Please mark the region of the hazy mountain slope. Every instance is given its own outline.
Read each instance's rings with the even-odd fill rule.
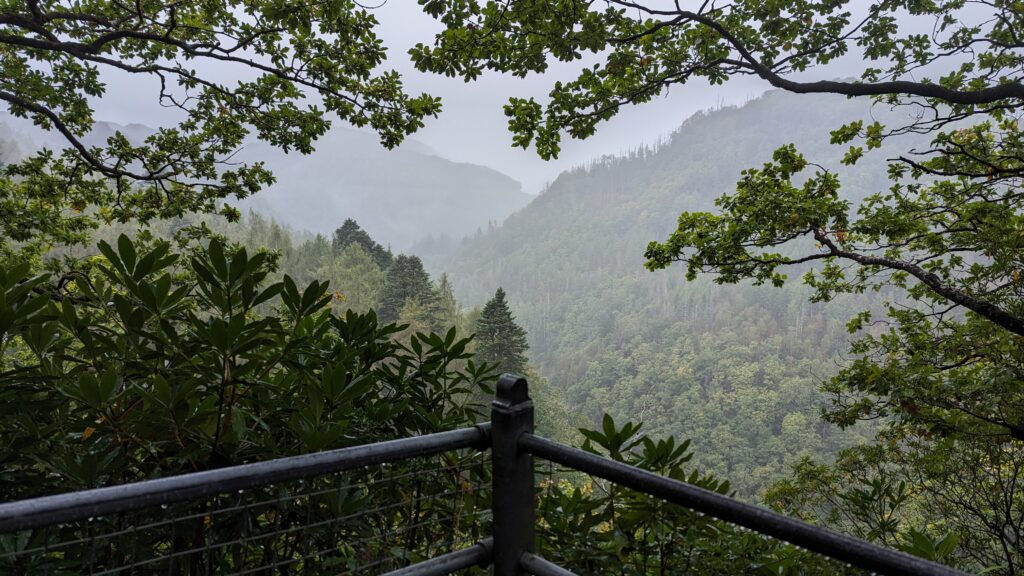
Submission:
[[[513,212],[527,204],[532,197],[522,192],[519,182],[493,169],[473,164],[453,162],[437,156],[429,147],[410,139],[397,150],[389,151],[382,148],[374,135],[347,128],[336,128],[317,142],[317,151],[307,156],[295,153],[286,154],[263,143],[251,143],[235,157],[235,161],[264,161],[274,172],[278,183],[240,204],[244,208],[252,208],[271,215],[298,230],[330,233],[347,218],[354,218],[377,239],[402,251],[425,237],[445,235],[456,239],[469,235],[493,222],[500,222]],[[0,149],[11,161],[27,152],[44,147],[62,148],[66,145],[59,135],[39,131],[23,120],[0,115]],[[141,142],[153,129],[138,124],[122,125],[110,122],[97,122],[93,131],[84,139],[88,145],[101,145],[118,129],[133,141]]]
[[[355,130],[335,129],[318,143],[317,151],[308,156],[282,155],[264,145],[254,145],[243,155],[247,159],[266,160],[277,177],[277,184],[259,194],[252,202],[253,207],[265,207],[278,218],[297,228],[329,233],[346,218],[353,218],[374,237],[401,251],[428,235],[446,234],[456,239],[468,235],[492,221],[499,222],[531,200],[517,181],[492,169],[472,164],[453,162],[430,154],[427,148],[412,142],[390,152],[382,149],[375,137]]]
[[[13,130],[5,123],[0,120],[0,165],[7,163],[14,162],[22,158],[24,153],[20,139],[16,137]]]
[[[62,135],[54,131],[44,131],[36,127],[28,120],[16,117],[0,112],[0,139],[5,139],[17,142],[23,153],[27,153],[44,148],[58,150],[68,147],[67,142]],[[108,138],[118,131],[122,132],[132,143],[141,143],[148,136],[154,132],[153,128],[141,124],[135,123],[125,125],[114,122],[104,121],[97,121],[94,125],[93,130],[81,139],[86,146],[104,146]]]
[[[547,191],[491,233],[463,242],[452,257],[431,263],[450,272],[462,302],[481,303],[500,285],[508,292],[513,311],[530,334],[532,357],[547,377],[564,390],[571,406],[593,417],[607,410],[618,418],[643,419],[651,431],[694,437],[700,461],[738,481],[747,492],[761,488],[802,453],[826,454],[854,439],[820,424],[817,382],[831,373],[848,340],[844,325],[849,312],[865,303],[846,301],[827,306],[809,305],[806,291],[796,283],[783,289],[715,286],[705,279],[686,284],[681,266],[654,274],[644,270],[642,253],[648,241],[666,238],[681,211],[707,209],[718,195],[733,190],[742,170],[766,162],[776,147],[794,141],[813,161],[835,168],[844,150],[828,144],[828,130],[868,112],[863,102],[827,97],[800,97],[773,91],[743,107],[702,114],[686,122],[669,142],[655,151],[639,151],[622,158],[606,159],[560,176]],[[842,178],[846,194],[856,198],[887,185],[884,176],[866,168],[885,151],[876,151]]]

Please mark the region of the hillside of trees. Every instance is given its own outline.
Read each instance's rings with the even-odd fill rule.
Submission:
[[[497,284],[509,291],[509,301],[529,335],[533,361],[563,394],[569,406],[594,421],[607,411],[617,418],[642,420],[647,431],[693,439],[698,464],[731,479],[740,492],[750,498],[784,475],[803,456],[830,457],[843,447],[871,437],[869,428],[841,431],[819,420],[823,397],[818,384],[836,371],[851,340],[845,325],[854,312],[870,306],[870,298],[849,297],[826,305],[809,303],[810,289],[795,283],[782,288],[714,285],[707,277],[687,283],[679,270],[651,272],[644,269],[644,247],[672,230],[680,211],[708,209],[717,196],[733,190],[741,171],[771,157],[774,148],[794,141],[828,166],[838,165],[843,149],[829,145],[827,129],[836,116],[864,117],[869,111],[863,103],[830,96],[797,96],[775,91],[738,108],[727,108],[700,114],[684,123],[664,144],[605,159],[563,174],[526,209],[511,216],[501,227],[463,242],[452,253],[429,260],[430,268],[449,270],[459,299],[480,305]],[[843,194],[856,200],[887,186],[885,176],[860,166],[843,170]],[[869,153],[884,158],[885,149]]]
[[[521,324],[508,307],[503,290],[498,285],[480,305],[469,306],[455,297],[452,278],[446,273],[428,274],[421,259],[415,254],[396,253],[376,240],[353,219],[346,219],[329,235],[300,232],[258,212],[248,211],[236,222],[228,222],[222,217],[200,216],[155,222],[140,230],[134,223],[103,226],[94,233],[95,241],[115,244],[121,234],[145,240],[175,238],[177,242],[193,245],[197,239],[216,237],[230,245],[247,249],[251,253],[267,253],[272,264],[267,277],[277,281],[288,275],[300,286],[316,282],[326,283],[332,296],[330,308],[337,314],[374,312],[382,323],[394,323],[405,328],[389,336],[401,343],[407,343],[418,333],[444,333],[453,328],[460,337],[470,337],[467,347],[480,363],[487,362],[499,370],[526,374],[530,377],[532,392],[539,406],[538,427],[551,437],[569,441],[578,438],[576,427],[589,424],[586,419],[569,413],[562,396],[529,362],[531,356]],[[63,267],[100,254],[94,246],[60,246],[45,254],[46,267]],[[260,311],[270,311],[265,304]]]
[[[665,503],[654,479],[634,490],[556,466],[535,468],[536,553],[578,574],[945,574],[889,553],[896,549],[974,573],[1012,575],[1024,572],[1024,13],[1019,2],[893,1],[674,3],[427,0],[395,6],[402,18],[434,19],[396,43],[373,6],[355,2],[94,2],[4,2],[0,12],[0,365],[0,502],[106,486],[118,513],[65,496],[3,507],[0,572],[15,574],[143,571],[201,575],[280,569],[301,574],[335,573],[372,557],[404,567],[492,532],[496,574],[531,570],[530,541],[488,527],[487,465],[468,474],[447,455],[428,456],[460,497],[445,505],[419,465],[355,470],[297,494],[281,484],[261,512],[241,504],[247,484],[209,482],[174,493],[195,508],[177,518],[148,492],[128,499],[118,485],[473,425],[484,419],[502,368],[529,376],[540,433],[590,452],[874,543],[882,564],[859,541],[823,546],[812,525],[780,530],[786,519],[743,522],[717,504],[694,510]],[[457,105],[474,114],[498,87],[511,145],[553,160],[627,110],[682,89],[775,88],[743,106],[696,114],[664,142],[597,159],[564,174],[536,199],[528,198],[513,179],[485,167],[449,162],[409,138],[443,113],[458,82],[493,82]],[[479,114],[448,133],[466,146],[495,136]],[[156,106],[151,126],[128,124],[130,115]],[[625,124],[631,141],[644,124]],[[109,112],[127,124],[97,121]]]

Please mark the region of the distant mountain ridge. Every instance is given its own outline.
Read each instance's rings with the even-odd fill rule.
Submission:
[[[396,150],[388,151],[381,147],[376,136],[358,130],[338,127],[332,130],[317,142],[315,152],[309,155],[288,154],[261,142],[250,143],[235,157],[235,161],[264,161],[277,177],[277,184],[239,203],[241,208],[260,211],[298,230],[329,234],[348,218],[354,219],[376,239],[401,251],[426,238],[448,237],[458,239],[497,223],[527,204],[533,196],[523,192],[519,182],[497,170],[473,164],[450,161],[437,155],[429,146],[410,138]],[[11,162],[43,147],[58,149],[66,147],[66,143],[58,133],[40,131],[21,119],[0,114],[0,152]],[[103,145],[108,137],[119,130],[134,142],[142,142],[154,129],[138,124],[123,125],[100,120],[84,140],[87,145]]]
[[[733,480],[744,494],[756,493],[803,453],[826,457],[854,440],[855,434],[841,433],[817,420],[822,398],[817,384],[832,373],[847,347],[846,319],[869,302],[847,299],[826,305],[808,303],[809,291],[796,280],[783,288],[714,285],[707,277],[686,283],[683,265],[655,273],[645,271],[643,253],[648,242],[667,238],[682,211],[712,210],[715,197],[734,191],[742,170],[763,165],[778,146],[794,142],[809,160],[839,171],[845,196],[856,199],[888,187],[885,171],[876,168],[886,149],[872,151],[852,169],[839,164],[846,147],[829,145],[829,131],[848,121],[890,113],[869,109],[864,101],[825,96],[800,96],[774,91],[744,105],[699,114],[686,121],[667,142],[656,149],[642,148],[624,156],[604,158],[559,176],[545,192],[494,230],[462,242],[452,253],[430,258],[428,267],[449,272],[461,302],[481,305],[499,285],[507,291],[510,307],[529,334],[532,360],[566,397],[570,409],[594,419],[607,410],[619,421],[644,419],[647,432],[694,438],[699,463]]]
[[[454,162],[432,154],[426,146],[412,140],[393,151],[384,150],[373,135],[350,129],[335,129],[317,142],[317,150],[308,156],[283,156],[263,143],[250,146],[239,156],[245,160],[265,160],[277,178],[277,184],[255,196],[248,204],[257,209],[262,209],[294,227],[319,232],[330,232],[346,218],[353,218],[376,239],[400,251],[429,236],[447,236],[457,239],[469,235],[493,222],[500,222],[530,201],[533,197],[523,192],[519,182],[496,170],[474,164]],[[323,190],[335,190],[335,194],[324,194]]]
[[[866,160],[850,168],[839,164],[847,148],[829,144],[829,131],[850,120],[882,116],[890,112],[870,111],[864,102],[826,95],[800,96],[772,90],[746,104],[696,114],[681,125],[665,143],[656,148],[641,148],[623,156],[608,156],[562,173],[551,185],[523,209],[483,235],[465,240],[455,249],[431,260],[431,267],[455,272],[457,289],[468,302],[483,302],[498,284],[511,288],[510,299],[527,300],[538,288],[564,278],[571,284],[587,284],[590,279],[618,276],[653,278],[664,273],[648,273],[644,268],[643,251],[650,240],[663,240],[675,229],[677,217],[683,211],[713,210],[716,197],[733,192],[743,170],[769,162],[774,149],[792,142],[809,159],[839,173],[844,196],[855,201],[889,186],[885,171],[878,171],[872,161],[886,156],[887,148],[866,152]],[[538,264],[543,269],[551,268],[552,275],[519,274]],[[682,270],[678,268],[663,272],[682,284]],[[551,242],[557,249],[541,250],[537,246]],[[910,136],[897,139],[904,148],[907,140],[921,137]]]

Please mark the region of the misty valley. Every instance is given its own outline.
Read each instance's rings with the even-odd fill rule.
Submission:
[[[6,574],[479,574],[511,575],[824,574],[1022,574],[1024,563],[1024,140],[1019,123],[1024,94],[1024,12],[1015,2],[631,2],[437,1],[369,6],[347,0],[285,2],[16,1],[0,4],[0,572]]]

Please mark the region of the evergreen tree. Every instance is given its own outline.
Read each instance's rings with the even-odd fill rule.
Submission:
[[[245,246],[255,249],[262,247],[267,247],[268,229],[269,224],[267,220],[264,216],[257,212],[250,210],[245,222],[245,232],[242,236],[242,241]]]
[[[525,354],[529,347],[526,338],[527,332],[517,324],[514,317],[508,307],[504,290],[499,287],[494,296],[485,306],[477,323],[476,334],[478,356],[481,360],[498,363],[504,372],[523,373],[526,369],[527,359]]]
[[[293,279],[302,283],[307,283],[319,278],[323,280],[324,276],[317,276],[317,270],[329,264],[335,259],[330,242],[323,234],[318,234],[296,246],[292,252],[291,257],[285,264],[292,272]]]
[[[432,325],[434,321],[433,315],[428,303],[426,303],[419,299],[409,298],[405,302],[398,314],[397,323],[403,325],[407,325],[406,329],[396,334],[395,339],[401,342],[405,342],[412,338],[416,333],[428,333],[432,331]]]
[[[447,273],[443,273],[438,283],[436,290],[436,295],[431,312],[431,323],[435,331],[443,332],[452,327],[461,328],[461,316],[451,283],[448,277]]]
[[[366,253],[370,255],[381,269],[387,269],[391,264],[393,257],[391,251],[373,240],[369,234],[359,226],[354,219],[346,219],[342,226],[335,230],[332,243],[335,254],[339,254],[352,244],[358,244]]]
[[[277,250],[282,253],[282,257],[287,258],[291,257],[294,248],[291,235],[285,228],[275,221],[271,221],[268,232],[268,237],[265,243],[266,247],[273,250]]]
[[[437,298],[434,289],[420,259],[415,256],[399,255],[392,260],[391,265],[388,269],[384,285],[377,308],[378,319],[383,323],[398,321],[400,312],[409,299],[419,302],[429,309]]]
[[[329,280],[331,289],[336,290],[335,303],[336,310],[353,310],[360,313],[366,313],[377,303],[385,277],[384,273],[370,256],[357,244],[353,244],[316,271],[318,278]]]

